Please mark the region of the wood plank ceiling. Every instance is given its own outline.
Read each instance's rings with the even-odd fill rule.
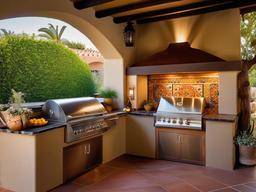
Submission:
[[[135,21],[139,24],[142,24],[159,21],[195,15],[224,10],[235,8],[240,8],[242,14],[247,12],[256,10],[256,0],[72,0],[75,8],[80,10],[92,7],[96,10],[95,15],[97,18],[101,18],[109,16],[113,16],[113,22],[117,24],[126,22],[131,21]]]

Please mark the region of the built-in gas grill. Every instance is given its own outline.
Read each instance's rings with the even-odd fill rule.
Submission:
[[[50,121],[55,121],[62,122],[66,123],[65,138],[65,142],[72,142],[80,139],[89,138],[100,135],[106,131],[110,126],[107,120],[106,110],[100,102],[96,98],[88,97],[83,97],[81,98],[74,98],[64,99],[48,100],[45,104],[43,108],[46,113],[49,117]]]
[[[202,115],[204,110],[205,102],[203,97],[185,98],[187,97],[161,97],[159,105],[156,113],[155,114],[155,127],[163,127],[184,128],[200,130],[202,129]]]

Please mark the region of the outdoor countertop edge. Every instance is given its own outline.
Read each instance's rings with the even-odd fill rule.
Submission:
[[[239,115],[225,114],[207,114],[203,116],[203,119],[209,121],[215,121],[230,122],[235,122],[237,120],[238,116]]]
[[[25,129],[20,131],[13,131],[7,128],[0,128],[0,132],[9,133],[17,134],[28,135],[34,135],[38,134],[55,129],[60,128],[62,128],[66,126],[66,123],[62,122],[56,122],[51,124],[39,127]],[[108,114],[107,113],[107,118],[111,118],[111,117],[116,115],[119,116],[126,115],[126,113],[122,111],[114,111]]]

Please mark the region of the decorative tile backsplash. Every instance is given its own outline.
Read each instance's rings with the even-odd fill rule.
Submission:
[[[218,74],[214,73],[207,74],[192,74],[170,75],[152,75],[148,76],[148,98],[152,101],[157,105],[159,101],[161,96],[166,96],[166,97],[170,96],[183,97],[205,97],[206,102],[207,106],[206,111],[208,113],[218,113],[218,97],[219,81]]]

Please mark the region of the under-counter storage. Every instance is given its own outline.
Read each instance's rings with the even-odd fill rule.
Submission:
[[[205,163],[205,132],[201,131],[189,130],[182,129],[166,128],[156,128],[156,145],[157,151],[156,155],[157,159],[161,159],[178,161],[191,163],[204,165]]]
[[[154,158],[155,158],[155,135],[154,118],[155,117],[151,116],[131,115],[130,114],[127,118],[126,139],[126,151],[128,154],[147,157]]]
[[[85,141],[80,143],[69,146],[64,148],[63,151],[63,177],[64,181],[66,181],[80,175],[86,171],[102,163],[102,136],[100,136]]]

